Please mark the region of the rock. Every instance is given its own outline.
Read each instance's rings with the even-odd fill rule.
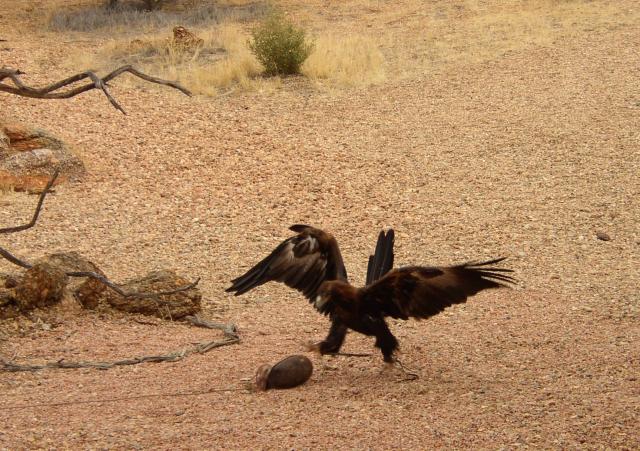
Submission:
[[[0,158],[9,154],[10,146],[10,142],[9,138],[4,132],[2,128],[0,128]]]
[[[312,362],[307,357],[300,355],[294,355],[286,358],[277,363],[272,367],[268,364],[261,365],[257,370],[253,382],[255,389],[261,391],[272,389],[284,389],[296,387],[304,383],[311,377],[313,370]]]
[[[13,304],[15,300],[14,294],[13,290],[6,288],[4,288],[0,287],[0,308],[7,306],[5,305]]]
[[[115,309],[131,313],[139,313],[164,318],[179,319],[185,316],[193,315],[201,311],[201,294],[198,288],[194,287],[189,290],[169,295],[164,295],[159,297],[162,303],[158,302],[154,299],[124,298],[112,290],[105,291],[105,299]],[[152,293],[162,291],[169,291],[190,283],[190,281],[176,275],[174,271],[162,270],[150,273],[142,278],[130,280],[119,286],[126,292],[133,292]]]
[[[610,241],[611,239],[610,235],[603,231],[598,231],[596,232],[596,236],[599,240],[606,241]]]
[[[169,41],[169,45],[175,49],[179,51],[194,51],[204,46],[204,40],[198,37],[192,32],[188,30],[182,26],[177,26],[173,28],[173,38]]]
[[[94,309],[97,307],[102,294],[107,288],[104,284],[95,279],[87,277],[85,278],[71,277],[67,286],[67,288],[77,301],[86,309]],[[76,252],[69,252],[67,253],[57,253],[49,255],[39,260],[38,263],[45,262],[58,267],[64,272],[79,271],[85,271],[94,272],[104,276],[104,273],[93,263]]]
[[[10,274],[0,273],[0,289],[1,287],[8,288],[14,288],[17,286],[18,280],[16,276]]]
[[[267,390],[268,378],[270,372],[272,368],[271,364],[264,364],[257,368],[253,381],[254,388],[258,391],[263,391]]]
[[[20,314],[15,297],[15,294],[13,289],[4,288],[0,287],[0,320],[3,319],[14,318]]]
[[[15,299],[20,310],[25,311],[33,309],[37,307],[44,307],[52,305],[60,301],[64,294],[64,290],[68,282],[68,278],[63,270],[57,266],[45,262],[35,264],[25,272],[15,288],[13,288]]]
[[[46,184],[55,170],[59,170],[61,174],[60,180],[71,179],[78,179],[86,172],[83,163],[64,142],[44,130],[28,127],[18,124],[0,122],[0,189],[11,189],[37,191],[42,189]]]

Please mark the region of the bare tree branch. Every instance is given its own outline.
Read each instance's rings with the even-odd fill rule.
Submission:
[[[89,277],[99,281],[116,292],[120,295],[126,298],[155,298],[159,296],[176,294],[177,293],[186,291],[195,287],[199,283],[200,279],[199,277],[193,282],[187,285],[182,286],[172,290],[153,293],[148,293],[126,292],[117,285],[105,277],[97,273],[89,271],[72,271],[65,274],[70,277]]]
[[[30,269],[32,266],[31,264],[25,261],[20,259],[1,247],[0,248],[0,255],[10,262],[16,265],[26,269]]]
[[[95,272],[87,271],[69,271],[65,274],[70,277],[88,277],[97,280],[126,298],[154,299],[160,302],[167,303],[157,298],[160,296],[180,293],[196,287],[200,280],[199,277],[193,282],[175,289],[171,290],[154,293],[130,292],[126,292],[116,284],[104,276]],[[0,229],[0,234],[5,234],[17,232],[29,229],[35,225],[47,195],[59,174],[57,169],[40,195],[37,206],[31,221],[27,224],[19,226],[3,228]],[[32,264],[15,256],[0,246],[0,255],[10,262],[18,266],[28,269],[33,268]]]
[[[202,327],[210,329],[215,329],[222,330],[227,336],[234,337],[238,338],[238,333],[237,328],[234,324],[230,324],[216,323],[206,320],[197,315],[192,316],[185,316],[183,319],[191,324],[195,326]]]
[[[202,354],[219,347],[235,344],[241,342],[235,324],[223,324],[213,323],[196,316],[189,316],[184,318],[193,325],[210,329],[215,329],[222,330],[225,337],[221,340],[216,340],[200,343],[190,348],[185,348],[163,355],[157,355],[138,357],[115,361],[107,362],[89,362],[85,361],[75,362],[70,362],[63,359],[35,365],[27,364],[17,364],[12,361],[6,361],[0,358],[0,371],[7,372],[35,371],[45,369],[64,369],[87,368],[96,368],[105,370],[119,366],[133,365],[150,362],[173,362],[181,360],[190,355],[196,353]]]
[[[102,91],[113,106],[124,114],[127,114],[117,101],[112,97],[107,88],[108,82],[125,72],[128,72],[148,82],[169,86],[180,91],[185,95],[192,96],[191,92],[177,83],[150,76],[135,69],[131,65],[126,65],[116,69],[107,75],[101,78],[92,71],[88,71],[82,72],[42,88],[35,88],[27,86],[21,81],[20,76],[25,73],[18,69],[4,68],[0,68],[0,91],[26,97],[42,99],[64,99],[73,97],[87,91],[94,89],[98,89]],[[88,78],[93,82],[65,91],[55,92],[64,87],[82,80]],[[15,86],[10,85],[5,83],[1,83],[6,78],[10,79]]]
[[[4,228],[0,228],[0,234],[5,234],[17,232],[29,229],[35,225],[41,210],[44,200],[50,189],[53,185],[59,174],[59,170],[56,170],[51,178],[41,193],[33,216],[30,222],[24,225],[12,227]]]

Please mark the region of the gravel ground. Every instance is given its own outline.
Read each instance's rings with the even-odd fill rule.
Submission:
[[[622,26],[598,27],[549,46],[522,49],[482,62],[458,63],[424,75],[390,79],[379,87],[323,91],[294,78],[273,93],[246,93],[217,98],[188,98],[166,88],[113,86],[113,92],[129,114],[120,115],[95,91],[67,101],[37,101],[0,94],[1,116],[44,127],[75,146],[90,172],[82,183],[62,185],[48,199],[37,228],[2,239],[18,255],[32,260],[51,250],[75,250],[87,256],[116,281],[161,268],[174,268],[187,277],[200,276],[208,318],[237,323],[243,342],[172,363],[138,365],[104,371],[89,369],[0,374],[0,448],[250,448],[303,449],[494,448],[636,449],[640,447],[639,259],[640,163],[640,27]],[[522,284],[517,290],[484,293],[428,321],[391,322],[400,343],[404,364],[420,373],[418,381],[397,383],[397,375],[383,371],[382,358],[313,357],[315,372],[308,384],[293,390],[250,394],[240,391],[201,392],[236,387],[260,365],[303,351],[303,343],[323,337],[329,325],[298,294],[273,284],[236,299],[224,294],[228,281],[243,272],[288,235],[287,226],[301,222],[319,226],[336,234],[354,283],[360,284],[380,227],[396,228],[396,264],[443,264],[507,255]],[[110,360],[169,351],[214,337],[216,332],[170,323],[142,324],[131,317],[60,309],[50,328],[4,324],[0,353],[22,363],[52,360]],[[20,33],[8,25],[17,19],[29,23],[28,8],[41,2],[12,0],[19,8],[0,17],[1,46],[0,63],[28,71],[25,81],[45,83],[68,73],[55,61],[83,43],[46,33]],[[37,198],[21,193],[1,194],[0,224],[13,225],[29,218]],[[345,352],[373,352],[372,339],[350,334]],[[598,230],[611,235],[611,242],[595,238]],[[0,272],[13,269],[0,261]]]

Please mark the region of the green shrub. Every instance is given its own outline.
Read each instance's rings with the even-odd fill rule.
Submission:
[[[280,14],[273,14],[252,31],[252,38],[249,42],[250,50],[264,67],[266,75],[287,75],[300,73],[300,68],[313,49],[313,43],[306,42],[304,29],[297,27]]]

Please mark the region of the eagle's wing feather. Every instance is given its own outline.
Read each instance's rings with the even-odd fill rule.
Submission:
[[[241,276],[232,280],[232,285],[225,291],[240,295],[270,281],[277,281],[301,292],[311,301],[315,300],[316,293],[322,281],[339,279],[346,280],[346,270],[335,238],[323,231],[309,226],[295,225],[290,228],[298,234],[285,240],[276,247],[270,254]]]
[[[501,262],[505,258],[501,258],[485,262],[471,263],[448,267],[409,267],[397,269],[390,272],[370,286],[363,289],[361,294],[368,308],[377,308],[386,316],[404,319],[411,317],[418,318],[427,318],[439,313],[451,305],[465,302],[470,297],[485,289],[508,287],[510,283],[515,283],[515,279],[508,274],[513,271],[509,269],[488,266]]]

